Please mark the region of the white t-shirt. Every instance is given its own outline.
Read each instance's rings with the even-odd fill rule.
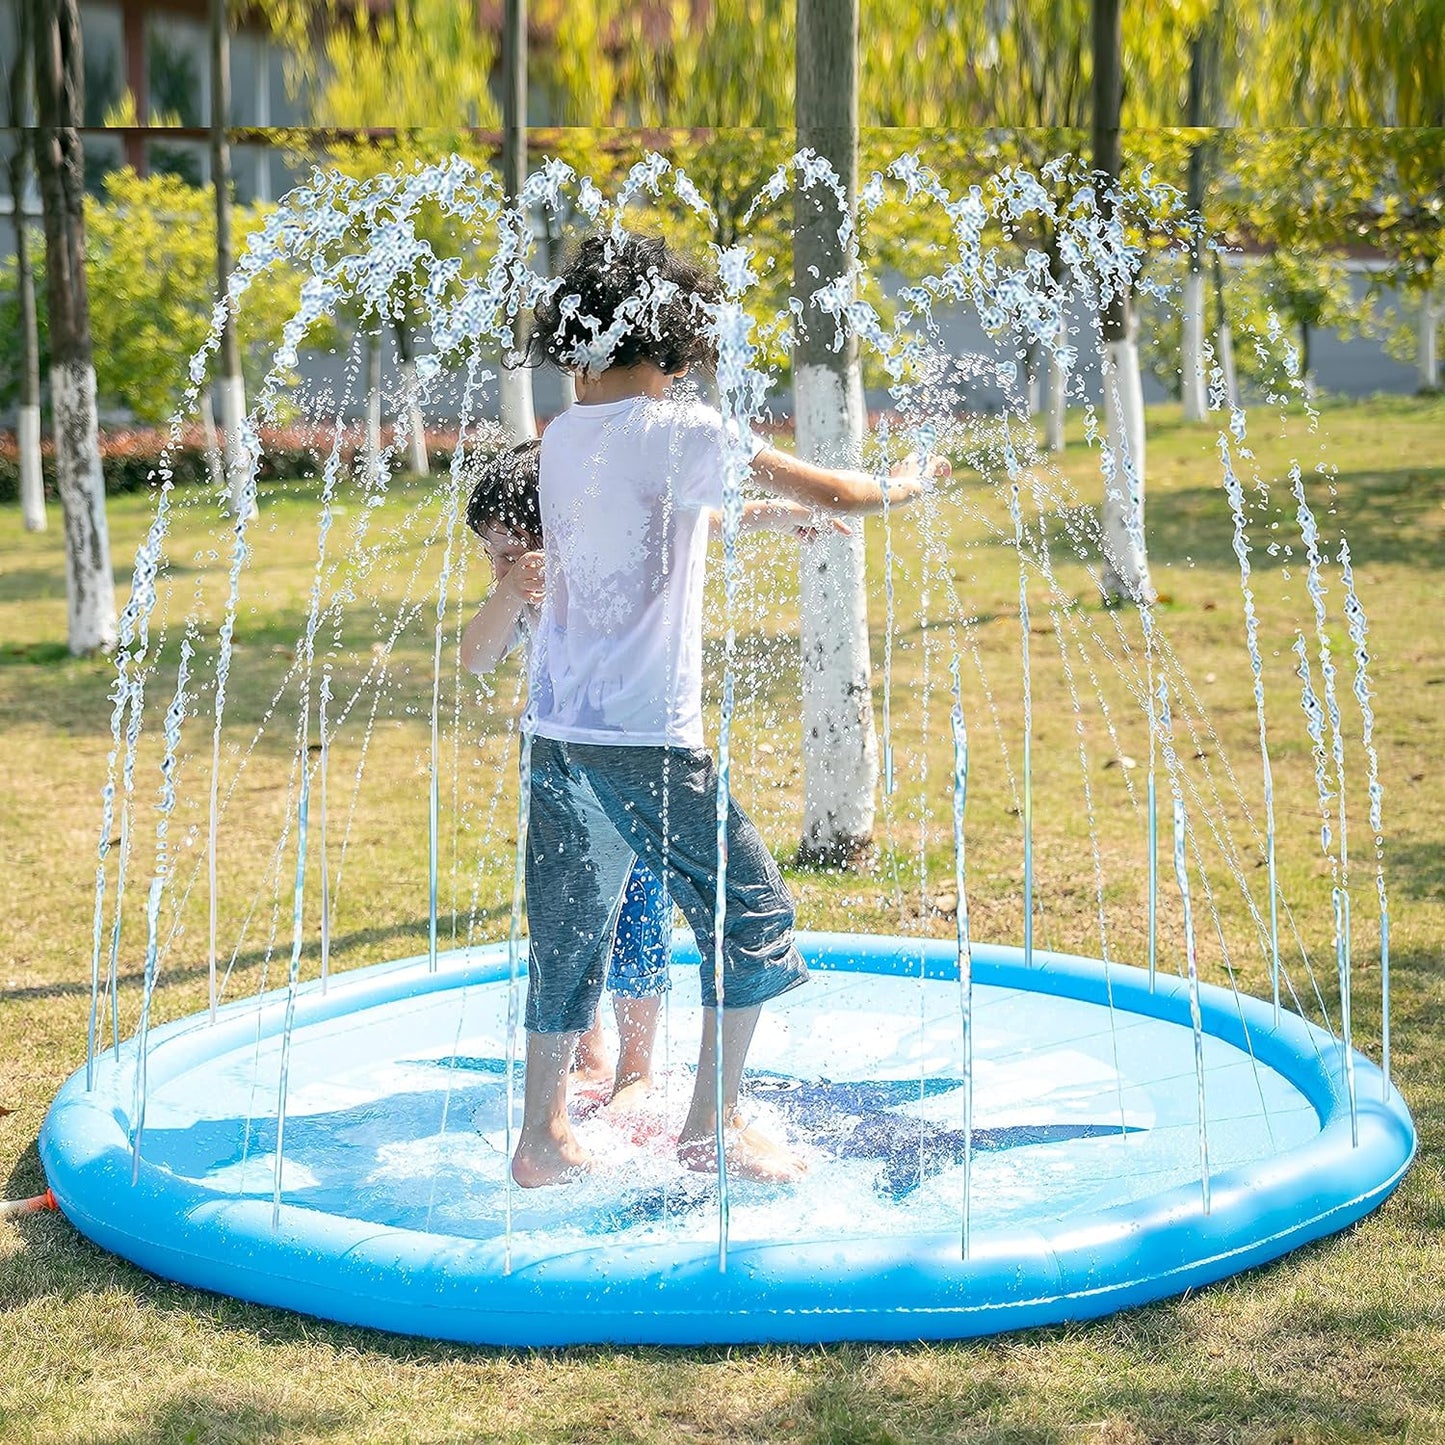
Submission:
[[[707,509],[722,507],[727,438],[722,416],[707,404],[643,397],[608,403],[574,405],[550,422],[543,435],[540,454],[540,497],[545,546],[546,595],[532,640],[528,721],[536,733],[562,741],[702,748],[701,677],[703,588],[708,531]],[[750,461],[767,443],[746,431],[739,434],[738,450]]]

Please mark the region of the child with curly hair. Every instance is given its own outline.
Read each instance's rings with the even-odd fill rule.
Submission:
[[[784,1183],[801,1176],[805,1160],[740,1117],[736,1101],[746,1055],[763,1004],[806,980],[806,968],[794,944],[794,906],[778,868],[753,823],[731,802],[726,819],[726,891],[721,912],[721,990],[713,971],[718,898],[716,769],[703,737],[701,701],[702,587],[710,515],[722,505],[728,450],[747,457],[753,483],[777,498],[831,515],[882,509],[885,489],[867,473],[818,467],[727,427],[715,408],[669,395],[670,385],[694,366],[716,364],[709,315],[719,296],[715,278],[659,239],[609,231],[587,237],[574,252],[553,295],[538,306],[528,359],[555,364],[575,375],[579,401],[547,426],[540,449],[540,517],[544,542],[542,599],[531,651],[530,694],[524,725],[532,736],[526,879],[530,938],[524,1121],[511,1165],[514,1179],[525,1187],[561,1183],[592,1167],[566,1113],[566,1079],[578,1039],[595,1015],[628,878],[636,858],[665,879],[701,950],[704,1023],[693,1097],[677,1143],[678,1159],[690,1169],[713,1170],[720,1123],[727,1167],[741,1178]],[[941,459],[910,459],[894,471],[887,498],[896,507],[921,495],[924,477],[947,471]]]
[[[492,568],[495,585],[461,633],[460,649],[463,666],[483,677],[532,636],[545,593],[543,539],[538,490],[538,442],[533,439],[488,458],[480,468],[466,507],[467,526],[478,536]],[[606,978],[607,991],[612,994],[619,1047],[615,1068],[608,1066],[600,1009],[578,1041],[571,1072],[573,1080],[586,1084],[611,1082],[610,1107],[626,1110],[651,1088],[653,1057],[662,997],[670,985],[671,902],[659,877],[639,859],[634,861],[616,922]],[[808,510],[782,500],[748,501],[740,522],[744,530],[790,530],[802,541],[815,539],[818,529]],[[710,534],[720,533],[721,516],[710,516]]]

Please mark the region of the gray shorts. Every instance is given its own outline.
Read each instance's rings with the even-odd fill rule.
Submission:
[[[663,878],[694,933],[703,961],[701,980],[704,1006],[718,1006],[713,963],[717,870],[716,768],[706,751],[569,743],[538,736],[532,741],[526,883],[530,944],[526,1029],[532,1032],[563,1033],[585,1029],[592,1022],[602,991],[624,894],[635,857]],[[793,941],[794,906],[775,861],[753,824],[730,800],[727,824],[726,907],[723,934],[723,1008],[758,1006],[804,981],[808,973]]]

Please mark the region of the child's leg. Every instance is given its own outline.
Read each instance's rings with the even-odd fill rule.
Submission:
[[[737,1098],[746,1055],[762,1006],[740,1009],[725,1009],[722,1014],[722,1081],[726,1163],[731,1175],[766,1182],[793,1182],[806,1172],[806,1161],[745,1123],[736,1111]],[[716,1170],[717,1089],[716,1008],[704,1010],[704,1024],[693,1100],[678,1141],[678,1157],[687,1167],[704,1173]]]
[[[512,1179],[525,1188],[564,1182],[590,1169],[593,1160],[574,1135],[566,1108],[567,1073],[578,1038],[578,1033],[527,1033],[523,1124],[511,1163]]]
[[[570,1073],[571,1079],[583,1086],[601,1084],[612,1078],[613,1073],[607,1057],[601,1009],[599,1007],[590,1026],[579,1035]]]
[[[671,902],[659,877],[639,860],[633,866],[616,932],[607,986],[613,991],[620,1043],[611,1105],[627,1108],[647,1093],[652,1083],[652,1058],[661,1011],[661,996],[669,986]]]
[[[717,1117],[713,1015],[718,999],[714,967],[714,919],[717,891],[716,826],[716,769],[707,753],[681,750],[582,747],[573,750],[604,810],[649,868],[666,871],[670,891],[684,911],[702,953],[702,991],[706,1019],[696,1094],[679,1149],[688,1165],[702,1169],[713,1167],[711,1140]],[[724,1114],[728,1129],[728,1161],[745,1177],[778,1180],[795,1178],[804,1165],[787,1151],[742,1124],[735,1111],[738,1088],[760,1005],[806,980],[806,969],[793,943],[794,907],[777,867],[753,824],[733,805],[729,808],[727,892],[723,937],[723,1018]],[[661,822],[668,818],[665,851]]]
[[[609,1108],[626,1109],[640,1101],[652,1088],[652,1061],[662,1004],[660,994],[636,999],[620,994],[614,996],[614,1007],[619,1033],[620,1047]]]
[[[567,746],[542,737],[533,740],[526,879],[530,941],[527,1005],[527,1068],[522,1129],[513,1161],[513,1178],[525,1186],[562,1182],[587,1166],[588,1157],[573,1133],[565,1111],[567,1073],[579,1035],[596,1014],[622,896],[633,860],[632,850],[607,819],[589,785],[569,761]]]

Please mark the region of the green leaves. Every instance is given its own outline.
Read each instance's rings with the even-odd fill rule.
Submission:
[[[212,193],[168,174],[143,178],[127,168],[107,176],[103,199],[86,201],[87,267],[94,359],[100,396],[128,407],[141,421],[164,422],[182,398],[190,359],[206,338],[215,298],[215,208]],[[261,275],[246,293],[238,323],[239,339],[251,387],[264,371],[286,320],[294,310],[300,279],[281,270]],[[268,208],[256,206],[234,211],[234,240],[239,253],[247,233],[261,225]]]

